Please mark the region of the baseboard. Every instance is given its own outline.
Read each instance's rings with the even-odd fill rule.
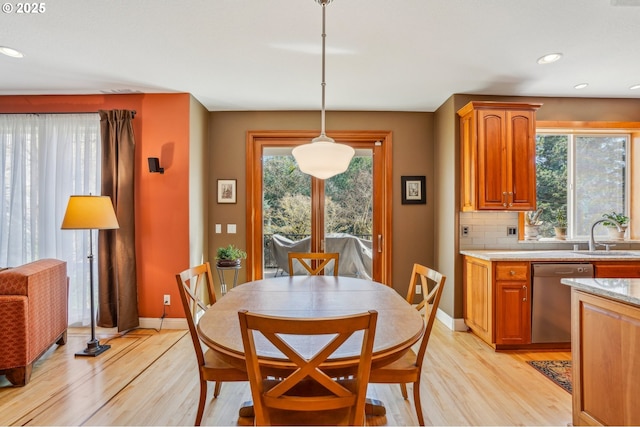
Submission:
[[[463,332],[468,330],[468,328],[464,322],[464,319],[455,319],[450,316],[445,312],[440,309],[438,309],[436,313],[436,318],[442,322],[446,326],[450,329],[454,331],[458,331]]]
[[[162,319],[158,318],[139,318],[140,328],[149,329],[188,329],[188,325],[185,318],[166,318]]]

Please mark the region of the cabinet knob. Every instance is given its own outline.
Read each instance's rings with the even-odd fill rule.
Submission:
[[[510,275],[514,276],[516,273],[514,270],[510,270]]]

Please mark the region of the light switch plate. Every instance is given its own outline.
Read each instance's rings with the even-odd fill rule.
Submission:
[[[221,224],[215,224],[215,233],[218,234],[222,233],[222,229]]]
[[[227,224],[227,233],[230,234],[235,234],[236,232],[236,224]]]

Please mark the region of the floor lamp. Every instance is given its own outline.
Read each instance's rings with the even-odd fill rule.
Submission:
[[[94,229],[118,229],[119,226],[110,197],[106,196],[84,196],[72,195],[69,200],[61,228],[64,229],[85,229],[89,230],[89,253],[88,258],[90,270],[90,296],[91,318],[91,338],[84,350],[76,353],[76,356],[97,356],[110,348],[110,345],[101,345],[95,336],[94,282],[93,275],[93,243],[92,234]]]

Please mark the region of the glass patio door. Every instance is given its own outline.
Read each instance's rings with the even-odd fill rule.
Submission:
[[[253,164],[249,165],[248,210],[251,214],[249,229],[250,264],[248,280],[288,274],[287,252],[340,252],[339,272],[341,276],[359,277],[385,282],[386,260],[384,244],[385,224],[389,224],[390,208],[386,202],[392,198],[385,196],[389,191],[385,178],[384,146],[380,139],[349,141],[341,138],[335,139],[354,147],[356,152],[348,171],[326,180],[318,180],[300,172],[291,153],[294,146],[310,141],[308,137],[274,138],[268,141],[256,138],[251,145]]]
[[[265,147],[262,158],[263,188],[263,231],[265,252],[263,258],[263,277],[271,277],[288,273],[287,252],[336,252],[340,254],[339,274],[344,276],[372,279],[373,192],[373,149],[359,148],[347,171],[326,180],[314,179],[298,170],[289,147]],[[325,272],[332,275],[333,263]]]

